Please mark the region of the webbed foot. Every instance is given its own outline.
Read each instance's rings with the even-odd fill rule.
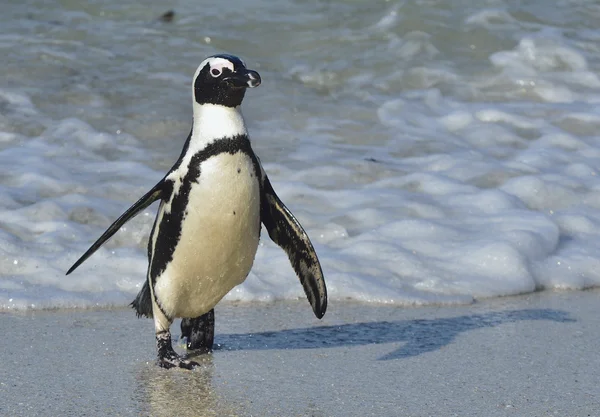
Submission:
[[[186,369],[192,369],[196,366],[200,366],[197,362],[184,359],[175,352],[172,346],[170,333],[168,330],[156,334],[157,348],[158,352],[157,365],[163,368],[168,369],[175,367],[178,367]]]
[[[157,360],[157,366],[167,369],[177,367],[190,370],[199,365],[197,362],[183,359],[178,355],[176,353],[174,357],[159,357]]]

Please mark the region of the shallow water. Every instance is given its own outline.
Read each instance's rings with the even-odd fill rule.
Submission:
[[[91,2],[58,1],[5,4],[0,22],[0,163],[3,168],[0,184],[0,309],[127,304],[139,289],[146,269],[145,246],[156,208],[152,206],[123,229],[75,273],[65,278],[64,272],[116,217],[153,185],[176,160],[191,125],[190,82],[197,65],[208,55],[226,51],[240,56],[262,75],[263,86],[248,92],[243,108],[255,147],[279,195],[304,224],[321,258],[331,299],[406,304],[469,303],[476,299],[554,288],[581,289],[600,285],[600,259],[596,256],[600,240],[600,149],[596,132],[600,126],[599,29],[600,7],[592,2],[558,1],[552,8],[540,0],[513,5],[506,1],[429,1],[381,2],[233,1],[225,7],[188,1],[131,4],[111,0]],[[248,281],[231,292],[226,299],[252,301],[304,297],[286,257],[265,235]],[[155,19],[170,6],[177,12],[171,24]]]

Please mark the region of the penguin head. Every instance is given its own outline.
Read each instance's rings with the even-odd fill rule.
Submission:
[[[235,107],[240,105],[244,97],[246,88],[253,88],[259,86],[261,82],[260,75],[255,71],[247,69],[243,61],[237,57],[230,55],[220,54],[209,57],[202,62],[194,75],[193,84],[194,100],[199,104],[209,104],[222,105],[228,107]]]

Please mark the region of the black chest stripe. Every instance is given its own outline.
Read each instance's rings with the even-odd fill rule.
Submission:
[[[246,135],[238,135],[231,138],[220,139],[208,145],[192,157],[178,192],[172,199],[170,212],[165,211],[159,224],[155,224],[149,243],[149,257],[151,261],[149,268],[149,279],[154,287],[156,278],[160,276],[172,260],[175,249],[181,237],[182,227],[188,208],[190,193],[193,183],[199,181],[201,176],[200,167],[203,162],[214,156],[224,153],[233,155],[239,152],[246,154],[251,158],[254,168],[254,174],[259,182],[262,195],[262,185],[260,179],[260,166],[257,158],[252,150],[250,142]],[[151,247],[154,233],[157,233],[155,248]],[[173,190],[173,182],[166,179],[167,186]],[[172,193],[164,193],[165,196],[170,196]]]

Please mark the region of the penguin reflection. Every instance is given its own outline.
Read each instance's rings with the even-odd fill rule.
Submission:
[[[215,391],[212,383],[214,367],[212,355],[204,355],[194,358],[200,363],[193,372],[167,372],[161,368],[144,364],[136,377],[137,387],[134,392],[134,401],[138,406],[138,414],[156,417],[195,417],[212,416],[219,417],[239,414],[232,407],[228,407],[218,396]]]

